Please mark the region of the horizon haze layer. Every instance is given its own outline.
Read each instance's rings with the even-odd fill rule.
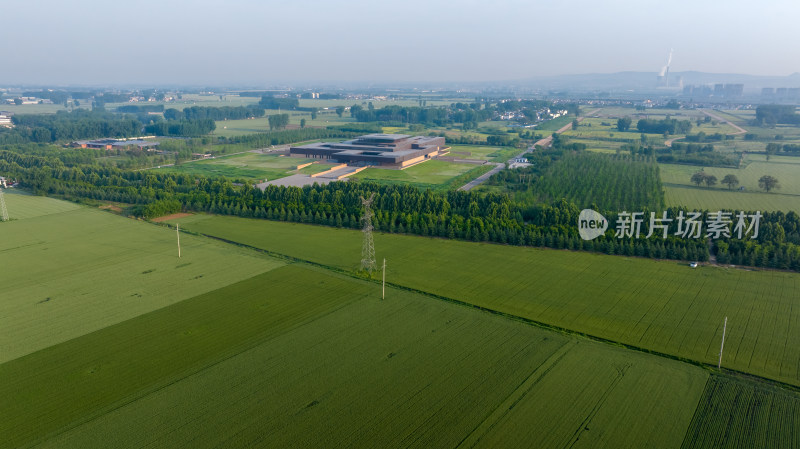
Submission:
[[[501,82],[569,74],[635,72],[659,72],[666,64],[670,49],[675,49],[670,70],[781,76],[800,72],[800,50],[793,36],[793,20],[800,15],[800,4],[783,0],[767,0],[756,5],[740,0],[712,5],[680,0],[668,4],[646,0],[635,6],[619,0],[602,3],[578,0],[566,4],[506,0],[489,4],[473,0],[431,2],[408,0],[400,9],[375,2],[301,0],[285,3],[239,0],[223,3],[201,0],[164,3],[148,0],[137,3],[137,13],[124,4],[87,0],[66,3],[49,0],[8,4],[4,9],[4,31],[15,38],[3,49],[3,83],[34,85],[147,85],[255,85],[318,82],[398,83]]]

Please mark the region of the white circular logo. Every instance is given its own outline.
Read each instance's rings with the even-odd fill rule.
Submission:
[[[608,220],[601,214],[591,209],[585,209],[580,212],[578,223],[579,229],[579,233],[582,239],[587,240],[592,240],[604,234],[608,227]]]

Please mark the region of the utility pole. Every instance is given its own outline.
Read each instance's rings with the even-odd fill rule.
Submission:
[[[382,272],[383,276],[382,289],[382,300],[385,299],[385,285],[386,265],[386,260],[384,257],[383,262],[383,267]]]
[[[363,222],[363,226],[362,230],[364,238],[362,248],[361,269],[371,274],[376,268],[374,245],[372,232],[373,230],[373,226],[371,220],[373,213],[370,209],[376,193],[372,193],[369,198],[361,197],[362,204],[364,207],[364,214],[361,219]]]
[[[724,322],[723,332],[722,339],[721,347],[719,356],[718,369],[721,369],[721,363],[724,346],[725,335],[726,331],[727,321],[727,317],[725,317]]]
[[[7,221],[10,219],[9,218],[4,197],[3,190],[4,189],[0,188],[0,221]]]
[[[180,238],[179,229],[179,224],[176,223],[176,230],[178,249],[178,257],[181,258]]]

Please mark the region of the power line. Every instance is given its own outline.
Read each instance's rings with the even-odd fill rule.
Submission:
[[[371,210],[371,205],[375,197],[375,193],[372,193],[368,199],[361,197],[362,204],[364,207],[364,213],[361,219],[363,223],[362,231],[364,235],[362,249],[361,270],[371,273],[377,269],[372,231],[373,231],[372,219],[373,213]]]

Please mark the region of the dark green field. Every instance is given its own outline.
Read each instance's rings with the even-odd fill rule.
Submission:
[[[212,234],[265,249],[274,254],[184,233],[186,260],[200,265],[199,256],[224,265],[229,281],[180,300],[141,310],[117,303],[115,313],[132,312],[125,317],[11,357],[0,365],[0,447],[90,448],[95,447],[584,447],[589,448],[796,447],[799,394],[760,381],[715,374],[711,368],[585,338],[586,334],[707,363],[715,363],[720,327],[716,315],[729,317],[724,366],[796,384],[797,336],[793,306],[800,276],[794,273],[729,271],[707,268],[692,270],[675,263],[404,236],[376,234],[377,258],[388,257],[388,287],[382,301],[380,284],[353,276],[360,257],[361,232],[314,226],[200,215],[178,219],[182,229]],[[111,237],[94,238],[91,254],[104,255],[104,261],[129,260],[166,255],[174,262],[173,230],[51,200],[43,214],[6,223],[31,244],[6,248],[18,261],[43,251],[36,236],[68,224],[66,238],[78,241],[75,229],[92,229],[91,235]],[[209,254],[206,247],[225,248],[237,257],[248,255],[254,275],[235,278],[228,269],[244,270],[243,264]],[[29,305],[32,319],[49,315],[32,296],[11,301],[3,297],[3,310]],[[78,322],[91,311],[83,307],[60,309],[60,322]],[[81,290],[69,290],[57,303],[78,304]],[[42,198],[14,197],[15,208],[34,202]],[[144,283],[138,270],[128,273],[129,282]],[[90,254],[75,260],[83,268],[93,260]],[[129,240],[151,234],[145,246]],[[119,302],[114,295],[99,300],[99,304]],[[75,225],[87,217],[95,219],[93,224]],[[117,255],[115,242],[128,242]]]
[[[712,376],[708,382],[684,441],[682,448],[686,449],[715,448],[739,448],[750,447],[782,449],[800,447],[800,396],[790,392],[729,379],[724,377]]]
[[[0,396],[9,404],[0,411],[0,433],[10,436],[0,446],[101,447],[114,439],[126,447],[302,446],[309,447],[490,447],[525,444],[627,447],[676,447],[682,439],[708,375],[697,367],[558,334],[511,320],[390,288],[386,300],[380,300],[378,286],[295,264],[225,287],[0,365]],[[662,404],[657,414],[650,411],[653,400]],[[641,428],[637,433],[623,430],[629,427]],[[531,428],[530,421],[543,423]]]
[[[723,366],[800,386],[800,370],[797,361],[800,357],[800,307],[795,307],[800,286],[800,274],[775,271],[749,271],[706,266],[693,270],[682,263],[574,252],[455,241],[379,233],[374,237],[378,259],[386,257],[390,282],[556,326],[646,349],[716,365],[724,317],[728,317],[728,330]],[[287,223],[201,215],[180,224],[190,230],[216,236],[346,270],[356,269],[360,260],[361,232]]]

